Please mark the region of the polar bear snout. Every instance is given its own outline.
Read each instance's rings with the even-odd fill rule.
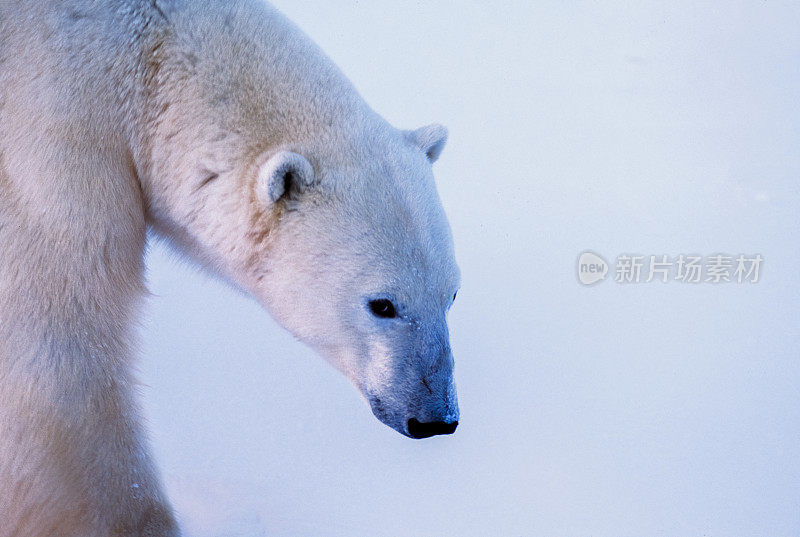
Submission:
[[[459,423],[459,411],[455,386],[451,371],[447,374],[437,375],[427,378],[423,377],[413,381],[396,379],[383,385],[383,389],[376,392],[366,390],[365,397],[374,415],[382,422],[403,435],[415,439],[422,439],[440,435],[449,435],[454,433]]]
[[[438,435],[448,435],[454,433],[458,425],[458,421],[447,422],[445,421],[421,422],[414,418],[410,418],[407,423],[407,429],[409,437],[416,439],[422,439]]]
[[[419,383],[419,387],[415,386],[415,382],[407,383],[403,381],[385,384],[382,390],[375,392],[367,390],[364,394],[375,417],[404,436],[415,439],[422,439],[434,436],[454,434],[458,425],[460,416],[455,387],[451,377],[447,379],[443,378],[430,378]]]
[[[457,398],[451,374],[448,379],[442,379],[438,382],[423,379],[423,390],[418,392],[411,404],[411,409],[402,420],[405,430],[400,432],[411,438],[422,439],[439,435],[448,435],[454,433],[459,423],[459,412]],[[442,387],[437,389],[437,384]]]

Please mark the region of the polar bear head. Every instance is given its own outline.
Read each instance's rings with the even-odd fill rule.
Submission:
[[[403,434],[416,438],[454,432],[459,418],[446,316],[459,288],[459,271],[454,259],[451,235],[433,182],[431,163],[438,158],[446,138],[445,128],[435,125],[409,132],[398,131],[377,144],[379,155],[360,149],[355,159],[342,159],[334,166],[289,150],[269,151],[259,164],[254,187],[264,213],[274,217],[265,254],[252,260],[249,268],[256,282],[253,291],[278,321],[300,339],[316,349],[349,378],[370,405],[377,418]]]
[[[172,16],[173,37],[165,36],[153,45],[148,103],[141,163],[137,163],[151,229],[191,257],[256,298],[291,333],[323,355],[353,382],[380,420],[405,435],[420,438],[454,431],[459,417],[446,317],[459,286],[459,272],[454,258],[451,234],[432,177],[432,164],[440,155],[448,133],[438,124],[407,132],[393,127],[370,109],[334,64],[294,26],[264,3],[220,3],[213,11],[201,3],[189,3]]]

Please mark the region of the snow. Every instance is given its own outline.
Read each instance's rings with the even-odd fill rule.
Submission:
[[[435,120],[448,126],[452,137],[435,168],[441,195],[453,227],[464,282],[450,317],[462,419],[456,435],[412,442],[377,422],[346,380],[282,330],[249,299],[175,261],[162,246],[153,246],[148,258],[151,291],[140,369],[154,452],[187,537],[323,536],[488,536],[797,535],[800,530],[800,352],[799,239],[800,115],[800,11],[789,2],[711,3],[412,2],[282,0],[276,4],[312,36],[350,76],[370,104],[397,126],[413,128]],[[598,283],[588,288],[577,283],[576,260],[587,249],[612,262],[617,255],[761,254],[765,264],[758,284]]]

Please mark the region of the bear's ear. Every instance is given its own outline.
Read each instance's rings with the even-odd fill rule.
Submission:
[[[444,126],[437,124],[433,124],[411,131],[406,131],[407,138],[424,152],[431,163],[435,162],[439,157],[446,143],[448,136],[448,131]]]
[[[257,178],[257,191],[260,199],[266,203],[275,203],[280,199],[296,193],[300,194],[314,183],[314,170],[308,160],[299,154],[287,151],[280,151],[272,156],[260,166]]]

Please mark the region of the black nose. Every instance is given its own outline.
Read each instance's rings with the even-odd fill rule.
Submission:
[[[412,438],[419,439],[426,438],[437,435],[444,435],[454,433],[458,425],[458,420],[450,423],[440,421],[423,423],[414,418],[412,418],[407,421],[408,433]]]

